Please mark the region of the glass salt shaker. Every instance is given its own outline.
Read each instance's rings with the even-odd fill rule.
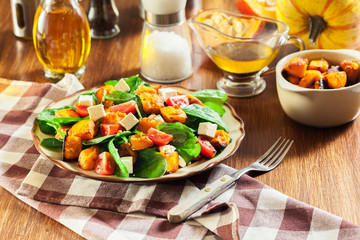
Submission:
[[[163,83],[172,83],[181,81],[189,77],[192,73],[192,46],[188,27],[186,23],[185,10],[186,0],[142,0],[142,5],[145,12],[145,19],[142,34],[142,38],[140,54],[141,66],[141,74],[148,80],[152,82]]]

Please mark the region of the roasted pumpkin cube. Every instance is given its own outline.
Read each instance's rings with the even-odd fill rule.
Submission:
[[[120,124],[120,122],[126,115],[126,113],[118,112],[107,112],[105,116],[101,119],[101,123],[104,124]]]
[[[329,67],[329,65],[328,61],[322,58],[318,60],[314,60],[310,61],[308,68],[308,70],[317,70],[321,72],[322,72],[322,73],[327,71]]]
[[[159,148],[160,152],[159,153],[165,158],[167,165],[166,172],[168,173],[172,173],[177,171],[179,167],[179,156],[178,152],[175,151],[175,147],[174,147],[170,145],[164,145],[166,146],[162,146]]]
[[[356,61],[352,60],[343,60],[340,64],[341,68],[344,70],[347,75],[347,79],[349,82],[349,84],[354,84],[358,82],[359,80],[359,76],[360,72],[359,68],[360,68],[359,64]]]
[[[138,125],[137,130],[143,132],[143,133],[147,133],[150,128],[155,128],[159,125],[164,122],[163,118],[159,115],[158,115],[153,114],[148,117],[145,117],[141,119]]]
[[[172,106],[168,106],[160,109],[161,114],[165,121],[165,122],[170,123],[178,122],[183,123],[186,121],[187,117],[186,113],[179,107],[178,106],[174,107]]]
[[[164,103],[160,95],[152,93],[144,92],[140,94],[140,98],[142,103],[143,109],[147,114],[158,114],[160,113],[160,109],[164,107]]]
[[[284,70],[288,73],[292,75],[297,77],[302,78],[304,77],[307,69],[308,64],[308,60],[300,57],[299,57],[291,59],[286,65],[285,64]]]
[[[285,78],[291,83],[297,85],[299,85],[300,80],[302,79],[300,78],[292,75],[289,75]]]
[[[104,96],[114,91],[115,91],[115,87],[111,85],[107,85],[100,87],[96,92],[95,94],[97,98],[97,100],[99,104],[102,103],[103,99]],[[112,101],[105,99],[103,103],[105,109],[106,109],[113,105],[113,101]]]
[[[315,82],[319,80],[324,78],[324,77],[320,71],[316,70],[307,70],[304,77],[300,80],[299,85],[299,86],[307,88],[314,88],[314,86]]]
[[[209,140],[212,146],[217,149],[222,149],[228,146],[230,142],[231,139],[229,133],[223,130],[216,130],[215,136],[213,138],[209,138]]]
[[[347,77],[346,73],[343,71],[339,71],[341,72],[330,73],[325,76],[325,80],[326,80],[329,87],[330,88],[334,88],[332,89],[344,87],[346,85]]]
[[[63,126],[61,127],[57,130],[65,134],[66,136],[66,134],[69,130],[71,127],[72,126]],[[64,138],[60,135],[61,134],[57,132],[55,136],[55,138],[61,139]]]
[[[200,100],[194,96],[190,95],[186,95],[187,99],[188,97],[189,103],[190,104],[197,104],[202,106],[206,106],[200,101],[202,100]]]
[[[85,170],[93,170],[95,167],[95,162],[100,153],[100,147],[96,145],[94,145],[89,148],[82,150],[78,158],[78,162],[80,167]]]
[[[150,140],[146,134],[141,135],[139,134],[134,134],[136,135],[131,136],[130,140],[131,148],[136,151],[139,150],[145,149],[153,146],[154,144],[152,140]]]
[[[124,142],[126,143],[121,144],[119,150],[118,148],[118,152],[120,156],[120,157],[129,156],[131,156],[133,161],[133,163],[135,163],[137,158],[137,153],[131,148],[131,144],[128,142]]]
[[[58,118],[62,117],[75,118],[81,118],[81,117],[76,111],[71,108],[67,108],[65,109],[59,110],[55,112],[55,117],[60,117]]]
[[[64,160],[70,160],[78,158],[82,150],[82,145],[81,138],[77,136],[71,136],[67,135],[66,137],[65,135],[64,141],[63,154]]]
[[[139,88],[136,92],[137,95],[140,95],[142,93],[148,93],[157,94],[158,92],[159,87],[160,89],[160,85],[152,87],[147,87],[143,84],[141,84]]]
[[[72,126],[68,133],[71,136],[76,136],[81,138],[81,140],[86,140],[93,139],[97,132],[96,130],[96,126],[94,121],[90,119],[86,119],[88,120],[83,120],[76,123]]]

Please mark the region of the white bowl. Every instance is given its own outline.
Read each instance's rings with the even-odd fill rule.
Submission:
[[[347,59],[355,60],[360,64],[360,51],[345,49],[339,50],[307,50],[290,54],[280,60],[276,66],[276,83],[279,100],[284,112],[292,119],[298,122],[309,126],[318,127],[332,127],[341,125],[349,122],[355,119],[360,114],[360,83],[350,86],[337,89],[311,89],[300,87],[289,82],[282,76],[282,71],[286,63],[293,58],[298,57],[308,58],[310,60],[323,58],[329,61],[330,65],[338,65],[342,60]]]

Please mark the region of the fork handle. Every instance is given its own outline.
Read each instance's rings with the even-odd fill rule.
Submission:
[[[222,193],[232,186],[235,183],[236,179],[227,175],[225,175],[215,181],[198,192],[192,195],[187,199],[181,203],[169,210],[167,216],[168,220],[172,223],[177,223],[182,221],[186,218],[191,214]]]

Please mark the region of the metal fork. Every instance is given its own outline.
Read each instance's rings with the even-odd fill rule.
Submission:
[[[167,217],[170,222],[175,223],[181,222],[191,214],[222,193],[232,186],[242,175],[250,171],[263,171],[265,172],[270,171],[279,165],[289,150],[293,142],[292,140],[284,139],[280,137],[269,149],[267,152],[256,161],[250,165],[233,173],[229,175],[225,175],[212,183],[195,194],[191,196],[183,202],[174,207],[168,211]]]

